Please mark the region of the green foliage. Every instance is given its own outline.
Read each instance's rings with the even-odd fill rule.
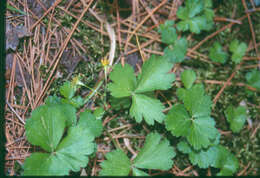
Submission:
[[[232,57],[231,58],[233,62],[237,64],[240,63],[243,57],[244,56],[247,49],[247,45],[244,42],[240,43],[238,43],[240,42],[236,39],[232,41],[229,47],[229,49],[232,53]]]
[[[94,115],[92,115],[90,111],[86,111],[80,114],[79,122],[77,124],[76,107],[72,104],[66,104],[63,99],[56,96],[51,96],[46,99],[46,104],[40,106],[33,111],[31,116],[28,120],[27,118],[25,127],[27,140],[32,144],[40,147],[46,152],[42,153],[40,152],[32,153],[31,156],[27,157],[24,164],[24,175],[29,176],[33,175],[37,176],[41,175],[45,176],[62,175],[69,175],[69,171],[79,171],[81,167],[86,167],[88,160],[88,156],[94,152],[95,145],[93,141],[95,137],[101,136],[102,130],[102,124],[101,120],[97,120]],[[60,89],[61,93],[68,101],[73,98],[78,84],[73,82],[66,82]]]
[[[241,132],[240,131],[243,127],[245,123],[247,116],[247,112],[245,107],[241,106],[234,108],[231,104],[225,111],[225,115],[230,125],[231,130],[235,133]]]
[[[162,112],[164,108],[160,101],[147,95],[147,92],[152,92],[155,90],[165,90],[171,87],[172,82],[175,80],[175,75],[167,73],[171,70],[173,65],[164,59],[154,56],[150,56],[152,57],[143,64],[141,75],[140,73],[136,79],[133,68],[127,64],[123,67],[119,64],[115,67],[113,71],[111,72],[110,77],[113,82],[108,84],[108,88],[110,91],[112,96],[119,98],[131,97],[132,101],[130,111],[130,115],[135,118],[137,122],[141,122],[143,117],[148,124],[153,125],[155,120],[159,122],[162,122],[165,116]]]
[[[246,78],[248,85],[249,85],[257,89],[258,90],[260,90],[260,71],[256,70],[253,70],[251,71],[246,74]]]
[[[60,101],[61,103],[65,103],[73,105],[75,108],[79,108],[84,105],[85,101],[84,100],[81,96],[74,96],[76,92],[79,88],[79,87],[83,85],[80,80],[79,78],[81,77],[77,76],[73,78],[72,83],[71,81],[67,81],[60,87],[60,91],[61,95],[65,98],[61,98]]]
[[[116,65],[111,73],[109,77],[113,82],[108,85],[109,90],[111,91],[111,95],[117,98],[125,97],[133,95],[132,94],[132,93],[136,87],[136,78],[134,74],[134,70],[127,62],[123,68],[122,65]]]
[[[192,70],[184,70],[181,74],[181,80],[185,87],[187,89],[191,88],[196,79],[196,75],[194,71]]]
[[[211,111],[211,107],[212,103],[209,96],[205,95],[203,85],[201,84],[197,84],[188,89],[179,88],[177,91],[178,98],[184,103],[182,104],[177,104],[173,106],[167,115],[165,121],[166,128],[175,136],[179,137],[180,136],[185,137],[195,150],[198,150],[202,148],[207,148],[216,137],[218,133],[217,129],[215,128],[215,124],[214,119],[210,118]]]
[[[106,154],[105,156],[107,160],[103,161],[101,164],[102,169],[100,172],[100,176],[127,176],[129,173],[131,169],[131,163],[129,159],[122,150],[116,150]]]
[[[219,42],[216,42],[212,45],[214,46],[210,48],[209,58],[213,61],[215,62],[222,63],[222,64],[226,62],[228,55],[227,53],[222,50],[222,47]]]
[[[26,135],[27,139],[31,144],[35,145],[40,146],[44,149],[49,152],[53,152],[56,148],[63,134],[67,122],[71,122],[71,118],[63,112],[67,109],[66,105],[42,105],[34,110],[30,119],[27,119],[25,127],[26,131]],[[74,115],[77,114],[72,106],[69,106],[69,109],[72,111],[74,110]],[[73,120],[77,118],[73,117]]]
[[[136,168],[153,169],[167,170],[171,168],[173,164],[172,158],[176,155],[173,148],[171,147],[170,146],[169,141],[166,139],[162,139],[160,135],[157,133],[150,133],[146,138],[146,140],[144,146],[138,154],[133,163]]]
[[[159,31],[160,34],[161,32],[162,42],[168,44],[169,46],[164,49],[164,54],[163,58],[164,58],[171,62],[176,63],[181,62],[183,61],[187,51],[187,40],[184,38],[177,39],[177,34],[175,28],[173,27],[174,23],[175,22],[171,20],[167,20],[164,24],[161,24],[158,31]]]
[[[185,38],[181,38],[176,40],[175,41],[172,45],[171,45],[165,48],[164,53],[164,57],[170,61],[170,62],[177,63],[182,62],[184,60],[187,50],[187,40]]]
[[[220,145],[213,145],[206,150],[203,150],[197,151],[191,148],[190,147],[187,142],[183,141],[179,142],[177,146],[178,150],[182,152],[183,153],[188,154],[190,160],[193,165],[197,165],[201,168],[204,168],[213,167],[221,169],[218,175],[227,176],[233,175],[237,170],[239,166],[239,165],[238,161],[233,154],[229,152],[226,148]]]
[[[211,29],[213,25],[213,21],[214,13],[212,9],[211,10],[212,4],[211,0],[188,0],[186,1],[185,2],[185,6],[183,7],[178,8],[177,15],[178,17],[181,21],[177,23],[177,28],[182,31],[186,31],[190,30],[192,32],[197,34],[201,32],[201,30],[209,30]]]
[[[85,128],[88,128],[90,130],[94,137],[99,137],[102,133],[103,128],[102,125],[102,121],[97,119],[96,118],[91,112],[90,110],[87,110],[81,113],[80,114],[79,125],[80,125]]]
[[[48,153],[42,153],[38,152],[33,154],[25,160],[24,167],[24,175],[28,176],[29,175],[45,175],[69,175],[69,170],[75,171],[79,171],[81,167],[85,167],[88,162],[88,156],[94,152],[94,135],[89,127],[79,123],[77,125],[68,127],[68,132],[66,136],[62,139],[62,135],[64,134],[64,130],[66,125],[66,120],[69,119],[66,115],[61,115],[62,111],[62,107],[59,111],[55,106],[43,105],[38,108],[32,113],[32,117],[26,121],[26,135],[30,143],[42,147]],[[60,114],[54,114],[53,110],[54,111]]]
[[[171,45],[169,44],[173,44],[177,38],[177,34],[175,28],[173,27],[174,23],[174,21],[170,20],[166,20],[165,23],[160,25],[158,31],[160,33],[161,33],[162,42]]]
[[[106,160],[101,163],[102,169],[100,173],[101,176],[128,176],[132,168],[133,175],[148,175],[148,174],[139,169],[154,169],[167,170],[171,168],[173,164],[172,158],[176,155],[173,148],[169,146],[169,141],[166,139],[162,139],[158,133],[150,133],[146,138],[144,146],[140,151],[135,159],[131,162],[127,156],[126,156],[122,150],[117,150],[106,154]]]

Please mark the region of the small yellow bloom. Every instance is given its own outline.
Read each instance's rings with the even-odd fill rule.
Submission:
[[[108,59],[106,58],[108,57],[103,57],[105,58],[101,59],[101,63],[103,67],[106,67],[109,63]]]

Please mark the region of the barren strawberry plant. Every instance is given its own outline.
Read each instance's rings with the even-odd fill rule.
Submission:
[[[204,0],[124,0],[93,0],[19,1],[7,0],[6,19],[11,36],[7,36],[6,81],[5,133],[6,138],[5,175],[46,176],[64,175],[101,176],[148,176],[161,175],[192,176],[205,175],[210,176],[259,175],[260,129],[260,53],[259,43],[260,39],[259,0],[236,0],[232,1]]]

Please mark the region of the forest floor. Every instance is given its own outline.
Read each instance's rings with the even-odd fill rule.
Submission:
[[[25,122],[35,108],[43,103],[47,96],[59,93],[59,87],[65,82],[80,74],[83,82],[89,88],[82,88],[79,93],[85,97],[96,85],[104,69],[101,60],[110,54],[111,39],[105,25],[107,21],[115,32],[116,48],[114,61],[121,64],[128,63],[134,67],[136,71],[140,71],[143,61],[153,54],[162,55],[163,47],[157,28],[167,20],[178,20],[176,13],[178,9],[185,2],[181,0],[126,0],[123,4],[110,0],[8,0],[7,4],[21,11],[7,9],[6,16],[6,100],[5,114],[6,150],[5,175],[22,175],[24,159],[37,149],[28,143],[25,134]],[[254,0],[241,0],[225,1],[213,0],[213,8],[215,13],[213,29],[198,34],[190,33],[179,33],[180,36],[187,35],[188,43],[188,49],[184,62],[176,64],[172,70],[176,75],[176,81],[173,88],[168,92],[155,92],[167,107],[165,113],[169,110],[176,100],[175,97],[167,98],[169,94],[175,93],[177,87],[181,86],[180,73],[185,69],[193,69],[197,75],[197,81],[204,84],[206,92],[213,100],[212,116],[221,135],[220,142],[232,152],[239,160],[239,169],[236,174],[240,176],[260,175],[260,92],[248,85],[245,76],[247,72],[254,69],[259,70],[260,54],[260,6]],[[100,87],[98,92],[84,108],[88,108],[92,110],[102,107],[105,111],[102,119],[105,132],[95,141],[98,143],[97,156],[90,159],[88,166],[77,173],[71,173],[71,175],[85,175],[98,176],[100,169],[100,163],[105,159],[104,155],[114,149],[113,142],[108,137],[107,132],[122,149],[136,152],[148,133],[158,129],[161,134],[169,135],[161,125],[157,123],[152,126],[142,122],[138,125],[134,120],[129,117],[128,111],[124,110],[115,111],[110,108],[110,96],[106,89],[106,82]],[[247,44],[246,53],[241,63],[235,64],[228,62],[224,65],[216,64],[209,59],[209,48],[218,40],[225,50],[234,38]],[[184,154],[174,159],[174,166],[168,171],[149,171],[149,175],[159,175],[163,173],[168,173],[180,176],[213,175],[217,172],[213,168],[203,169],[192,165]],[[223,111],[231,104],[246,106],[248,115],[244,128],[238,133],[232,133]],[[171,140],[177,137],[166,136]],[[171,142],[175,147],[177,142]]]

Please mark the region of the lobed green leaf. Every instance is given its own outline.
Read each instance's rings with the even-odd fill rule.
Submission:
[[[134,73],[134,69],[128,64],[126,63],[124,67],[120,64],[117,64],[114,68],[110,75],[110,79],[114,82],[108,84],[108,88],[110,91],[112,96],[118,98],[126,97],[131,96],[136,86],[136,78]]]

